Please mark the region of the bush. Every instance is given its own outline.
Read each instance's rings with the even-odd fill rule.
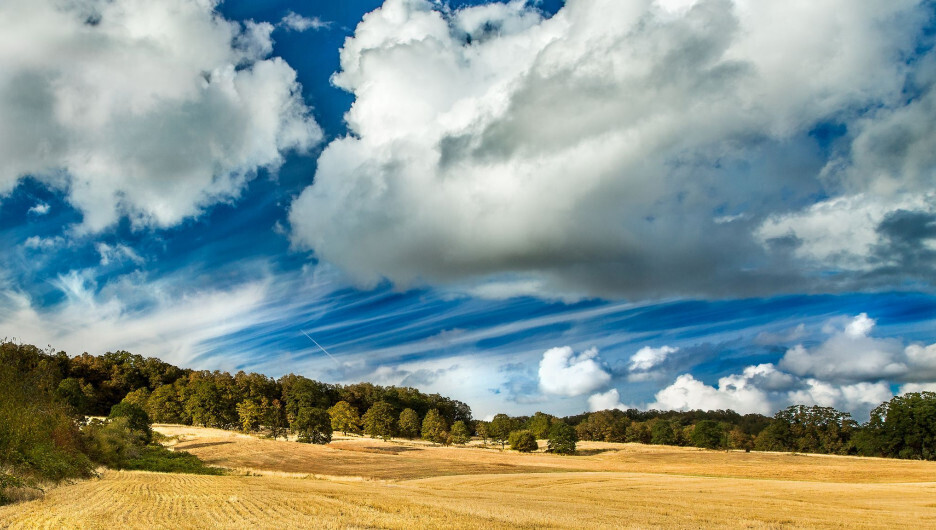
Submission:
[[[152,440],[152,431],[150,425],[150,420],[146,411],[139,405],[125,398],[124,400],[112,407],[108,418],[112,420],[119,418],[126,418],[126,424],[127,428],[139,434],[143,441],[147,444]]]
[[[95,462],[114,469],[124,469],[128,467],[130,461],[138,458],[146,444],[142,432],[129,428],[129,420],[123,416],[104,422],[93,420],[83,429],[88,455]]]
[[[225,469],[210,467],[194,455],[183,451],[171,451],[163,446],[151,445],[143,448],[137,457],[127,462],[126,469],[173,473],[181,473],[207,475],[224,475]]]
[[[57,481],[69,478],[91,476],[93,467],[89,459],[82,452],[82,442],[80,432],[68,405],[57,400],[48,386],[43,386],[37,373],[20,371],[16,366],[11,364],[0,364],[0,470],[4,477],[4,488],[14,488],[14,481],[45,480]],[[16,345],[3,344],[0,349],[16,348]]]
[[[511,449],[523,452],[532,452],[538,449],[538,445],[535,437],[532,431],[526,430],[512,431],[507,438]]]

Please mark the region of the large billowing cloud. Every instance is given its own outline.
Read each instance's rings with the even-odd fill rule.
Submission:
[[[911,276],[931,284],[936,203],[931,194],[933,176],[933,59],[915,52],[931,9],[918,0],[832,0],[824,2],[765,2],[754,0],[571,0],[549,20],[520,0],[444,12],[427,0],[391,0],[365,17],[341,51],[341,68],[332,81],[356,97],[347,119],[351,134],[333,141],[321,155],[315,181],[291,206],[293,240],[368,285],[385,277],[399,284],[517,284],[545,295],[574,293],[607,296],[764,294],[796,289],[823,290],[892,282]]]
[[[302,99],[294,71],[282,59],[271,58],[273,25],[248,21],[243,25],[222,19],[214,10],[216,0],[6,0],[0,4],[0,167],[0,194],[7,192],[26,174],[67,191],[68,200],[84,214],[82,229],[97,232],[126,214],[138,226],[169,226],[198,213],[209,204],[234,198],[258,168],[277,168],[286,149],[306,150],[320,140],[322,133]]]

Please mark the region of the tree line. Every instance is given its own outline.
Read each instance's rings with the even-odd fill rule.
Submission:
[[[414,388],[359,383],[348,385],[326,384],[293,373],[276,379],[255,373],[190,370],[123,351],[96,356],[87,353],[77,356],[4,341],[0,346],[0,503],[7,488],[24,485],[23,477],[53,480],[89,475],[96,464],[120,467],[147,466],[151,469],[208,471],[195,460],[172,460],[153,441],[150,423],[179,423],[263,433],[276,439],[292,432],[299,442],[328,443],[335,431],[368,435],[377,438],[420,438],[439,444],[465,444],[474,436],[519,451],[535,451],[543,439],[549,452],[573,454],[578,440],[693,446],[714,449],[787,451],[936,460],[936,393],[922,392],[897,396],[874,409],[868,422],[859,425],[848,413],[826,407],[794,405],[770,417],[727,410],[705,411],[607,410],[559,418],[542,412],[529,416],[495,415],[491,421],[474,421],[469,405],[438,394],[426,394]],[[85,419],[90,416],[107,416],[105,421]]]
[[[936,460],[936,392],[918,392],[896,396],[872,410],[868,421],[861,425],[850,414],[830,407],[795,405],[779,411],[772,417],[755,414],[742,415],[730,410],[703,411],[607,410],[565,418],[564,422],[574,425],[578,437],[583,440],[686,446],[714,449],[724,449],[793,452]],[[529,425],[544,423],[535,416],[526,420]]]

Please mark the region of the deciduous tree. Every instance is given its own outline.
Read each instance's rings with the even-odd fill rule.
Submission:
[[[423,439],[436,443],[442,443],[446,440],[447,434],[447,425],[437,409],[431,409],[426,415],[423,420],[421,430],[421,434]]]
[[[372,437],[379,437],[388,440],[393,436],[395,430],[394,411],[392,406],[388,402],[379,401],[372,406],[364,415],[363,420],[365,433]]]
[[[361,421],[357,410],[345,401],[340,401],[328,409],[328,413],[331,419],[331,425],[334,430],[341,431],[346,435],[350,432],[355,433],[359,433]]]

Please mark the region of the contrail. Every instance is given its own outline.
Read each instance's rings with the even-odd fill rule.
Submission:
[[[333,361],[339,366],[342,364],[336,359],[324,348],[318,343],[304,330],[300,329],[301,332],[318,347]]]

